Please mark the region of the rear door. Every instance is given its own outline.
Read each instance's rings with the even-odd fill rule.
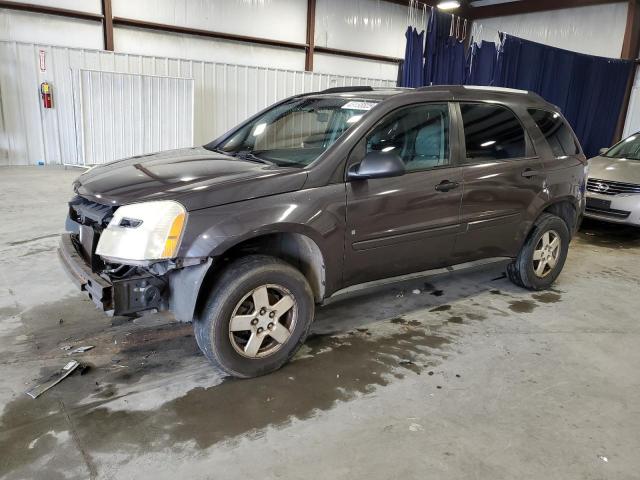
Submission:
[[[511,256],[516,254],[530,225],[540,208],[541,196],[545,181],[543,163],[534,150],[531,140],[517,115],[505,106],[493,103],[461,103],[457,104],[459,119],[459,142],[464,146],[463,175],[464,191],[462,199],[461,222],[463,230],[457,238],[454,256],[457,263],[492,257]]]
[[[460,202],[462,194],[462,170],[452,160],[458,145],[451,146],[450,136],[452,116],[447,102],[415,105],[399,109],[386,116],[361,142],[352,153],[351,164],[361,161],[367,153],[375,150],[396,151],[405,163],[406,174],[398,177],[351,181],[347,185],[347,230],[344,281],[345,285],[349,285],[447,265],[450,261],[456,234],[460,231]]]

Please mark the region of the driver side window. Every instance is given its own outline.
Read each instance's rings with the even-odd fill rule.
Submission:
[[[398,154],[403,161],[407,172],[425,170],[449,165],[449,109],[447,104],[424,104],[402,109],[392,113],[380,123],[367,138],[366,145],[367,153],[374,151],[392,151]]]

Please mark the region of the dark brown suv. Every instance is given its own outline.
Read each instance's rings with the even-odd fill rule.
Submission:
[[[78,285],[108,314],[131,315],[150,310],[171,310],[179,321],[193,321],[197,343],[212,363],[228,374],[244,378],[269,373],[286,363],[304,341],[314,317],[314,304],[351,285],[492,257],[511,257],[508,273],[514,283],[533,290],[546,288],[559,276],[584,207],[586,160],[573,133],[556,107],[534,94],[518,90],[440,86],[414,90],[361,87],[337,88],[288,98],[263,111],[208,145],[135,157],[92,168],[77,179],[60,251],[62,262]]]

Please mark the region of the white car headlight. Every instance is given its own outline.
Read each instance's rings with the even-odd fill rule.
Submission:
[[[127,205],[118,208],[106,229],[102,232],[95,253],[108,259],[137,261],[170,259],[176,256],[186,222],[187,212],[180,203],[173,201],[152,201],[142,203]]]

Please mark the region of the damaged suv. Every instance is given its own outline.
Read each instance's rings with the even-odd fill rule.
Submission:
[[[535,94],[518,90],[441,86],[414,90],[361,87],[338,88],[290,97],[261,112],[206,146],[139,156],[94,167],[77,178],[60,249],[61,261],[75,281],[105,313],[128,316],[151,310],[171,310],[178,320],[193,323],[197,343],[208,359],[224,373],[239,377],[251,377],[271,372],[286,363],[305,340],[314,318],[314,306],[338,291],[355,284],[487,258],[509,257],[508,277],[519,286],[535,290],[547,288],[559,275],[584,208],[586,161],[576,137],[557,109]]]

